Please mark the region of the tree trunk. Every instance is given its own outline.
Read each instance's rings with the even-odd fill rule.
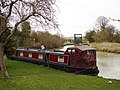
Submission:
[[[0,66],[2,74],[2,78],[5,79],[9,78],[8,71],[7,73],[6,67],[3,60],[4,52],[4,47],[2,43],[0,43]]]

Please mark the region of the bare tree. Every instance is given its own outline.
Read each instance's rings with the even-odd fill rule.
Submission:
[[[27,20],[33,20],[33,19],[39,22],[40,23],[39,25],[43,27],[47,28],[47,29],[52,27],[57,28],[58,26],[57,22],[55,20],[55,9],[54,9],[56,5],[55,6],[56,0],[0,0],[0,65],[2,73],[3,78],[5,79],[9,76],[8,75],[3,59],[4,51],[4,47],[7,43],[9,40],[17,30],[18,28],[21,24],[22,23]],[[12,29],[11,31],[9,27],[12,27]]]
[[[120,22],[120,19],[115,19],[109,18],[110,20],[115,21],[116,21]]]
[[[107,17],[101,16],[97,18],[96,23],[97,28],[104,29],[106,29],[104,28],[108,25],[109,19],[105,18]]]

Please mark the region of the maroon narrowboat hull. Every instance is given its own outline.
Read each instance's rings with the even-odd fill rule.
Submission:
[[[95,76],[98,75],[99,72],[98,67],[90,68],[77,68],[69,67],[70,66],[66,67],[66,72],[71,72],[76,74],[89,75]]]
[[[99,71],[96,65],[96,53],[95,49],[91,48],[84,46],[86,47],[73,47],[69,48],[64,52],[53,51],[43,50],[45,51],[41,50],[40,51],[38,50],[20,49],[16,50],[16,53],[12,55],[9,57],[8,58],[21,61],[29,62],[39,64],[41,64],[45,66],[52,67],[63,70],[67,72],[73,72],[77,74],[93,75],[97,75],[99,72]]]
[[[71,67],[65,64],[61,64],[53,62],[49,62],[49,63],[42,60],[39,60],[39,61],[35,59],[29,58],[30,59],[26,58],[25,58],[13,56],[9,59],[13,60],[22,61],[36,64],[43,65],[48,67],[52,67],[53,68],[62,70],[67,72],[70,73],[80,74],[85,75],[90,75],[94,76],[98,75],[99,72],[98,67],[92,68],[77,68]]]

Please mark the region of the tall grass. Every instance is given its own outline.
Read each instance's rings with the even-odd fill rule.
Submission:
[[[0,90],[119,90],[120,88],[120,81],[118,80],[111,80],[102,78],[95,76],[77,75],[76,75],[72,73],[67,73],[63,71],[58,70],[51,68],[45,67],[41,65],[39,65],[28,63],[16,61],[12,61],[6,60],[6,65],[11,78],[5,81],[0,78]],[[113,83],[108,83],[110,81]],[[0,76],[1,78],[1,73]]]
[[[120,44],[118,43],[108,43],[104,42],[106,43],[92,43],[91,46],[96,48],[96,50],[100,51],[109,52],[116,53],[120,53]]]

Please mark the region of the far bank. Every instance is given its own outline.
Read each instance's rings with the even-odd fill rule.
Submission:
[[[120,53],[120,43],[110,43],[104,42],[106,43],[91,43],[90,46],[96,48],[97,51],[107,52],[116,53]]]

